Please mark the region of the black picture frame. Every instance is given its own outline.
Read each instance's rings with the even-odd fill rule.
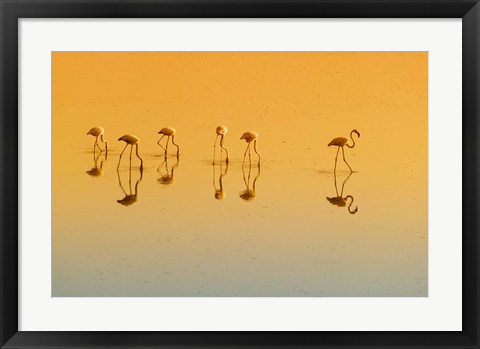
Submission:
[[[1,249],[0,272],[0,342],[1,348],[94,347],[237,347],[377,347],[416,348],[424,347],[440,348],[479,348],[479,242],[478,235],[479,145],[479,54],[480,6],[477,0],[245,0],[48,0],[0,0],[1,31],[0,52],[1,61],[0,126],[1,137],[0,146],[0,197],[0,235]],[[218,18],[349,18],[463,18],[462,59],[463,113],[462,117],[463,207],[462,255],[463,271],[462,312],[463,330],[458,332],[201,332],[32,332],[18,331],[18,138],[18,18],[129,18],[199,18],[203,17]]]

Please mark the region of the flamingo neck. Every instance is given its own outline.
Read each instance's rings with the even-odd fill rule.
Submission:
[[[350,138],[353,144],[351,145],[350,146],[348,142],[346,145],[346,146],[350,148],[354,148],[355,146],[355,140],[353,138],[353,131],[351,131],[350,134]]]
[[[177,148],[177,157],[179,154],[179,148],[178,144],[175,143],[175,135],[172,135],[172,142]]]
[[[257,149],[257,141],[255,138],[254,143],[254,151],[258,154],[259,158],[259,162],[261,157],[261,156]]]
[[[139,156],[138,149],[138,142],[136,145],[136,153],[137,157],[141,160],[141,164],[140,167],[143,168],[143,159]]]

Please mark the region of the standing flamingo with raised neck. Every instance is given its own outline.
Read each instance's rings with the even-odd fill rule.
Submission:
[[[140,160],[141,161],[140,168],[141,172],[143,169],[143,160],[139,155],[138,150],[139,138],[136,136],[127,134],[119,138],[118,141],[122,141],[126,142],[126,144],[120,155],[119,160],[117,167],[117,171],[119,168],[121,159],[124,152],[128,145],[132,146],[131,147],[130,156],[130,164],[131,162],[133,148],[134,144],[136,148],[136,155]]]
[[[336,170],[337,161],[338,155],[340,148],[342,149],[343,159],[349,168],[352,173],[353,171],[352,169],[346,160],[345,158],[344,147],[345,145],[350,148],[354,148],[355,146],[355,142],[353,138],[353,133],[357,134],[358,138],[360,138],[360,133],[355,129],[350,132],[350,138],[353,144],[352,145],[348,144],[348,139],[343,137],[338,137],[333,139],[328,145],[329,146],[336,146],[338,147],[335,159],[335,169],[333,170]]]
[[[221,125],[216,128],[216,133],[217,135],[215,139],[214,146],[213,165],[215,165],[215,157],[216,145],[218,137],[220,136],[220,137],[221,156],[220,160],[221,162],[222,156],[222,150],[226,150],[226,162],[228,165],[229,161],[229,156],[228,149],[223,145],[224,137],[228,130],[229,129],[225,126]]]
[[[95,147],[98,147],[100,151],[103,151],[98,144],[98,139],[100,136],[100,140],[105,144],[105,151],[108,152],[108,147],[107,142],[108,141],[104,140],[104,128],[100,127],[92,127],[87,133],[87,135],[91,135],[95,137],[96,137],[94,145],[94,153],[95,151]]]
[[[179,155],[179,147],[175,142],[175,137],[176,131],[174,128],[170,127],[166,127],[161,129],[158,133],[158,134],[162,134],[162,137],[158,140],[157,144],[163,148],[165,152],[165,155],[167,155],[168,149],[168,144],[171,136],[172,140],[172,142],[177,148],[177,158]],[[165,149],[160,143],[160,141],[166,136],[167,136],[167,140]]]
[[[243,158],[242,166],[243,166],[247,152],[248,150],[249,158],[250,163],[251,161],[251,150],[250,148],[252,141],[254,145],[254,150],[257,154],[259,158],[258,164],[259,163],[260,165],[261,156],[259,152],[257,150],[257,142],[259,135],[258,133],[251,131],[247,131],[241,136],[240,140],[245,139],[245,140],[248,144],[245,151]]]

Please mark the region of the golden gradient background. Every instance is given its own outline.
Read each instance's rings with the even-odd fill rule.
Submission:
[[[428,52],[52,52],[52,296],[427,296],[428,137]],[[340,156],[336,178],[339,192],[346,178],[343,196],[352,195],[359,212],[350,215],[345,207],[334,206],[325,198],[336,196],[333,168],[336,148],[326,147],[331,138],[348,135],[355,127],[362,134],[354,149],[346,149],[346,158],[355,171],[351,177]],[[246,144],[238,138],[247,130],[259,132],[258,148],[262,156],[261,172],[256,182],[256,199],[246,203],[239,195],[245,189],[241,161]],[[117,175],[118,156],[125,143],[116,140],[127,133],[138,135],[144,164],[143,176],[137,186],[137,202],[127,207],[116,202],[125,196],[118,180],[128,194],[140,178],[137,159],[133,156],[131,172],[126,154]],[[165,171],[161,149],[157,144],[159,130],[167,125],[176,128],[181,155],[171,184],[159,182]],[[223,181],[226,198],[216,201],[213,181],[225,167],[211,165],[216,126],[222,124],[230,128],[224,140],[232,160]],[[96,165],[103,163],[100,177],[85,173],[95,166],[92,151],[94,138],[85,134],[93,126],[103,126],[110,150],[106,161],[102,153]],[[259,172],[256,166],[252,167],[250,185]],[[177,161],[172,155],[167,162],[168,171]]]

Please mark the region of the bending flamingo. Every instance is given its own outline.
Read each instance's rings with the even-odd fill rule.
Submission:
[[[119,160],[117,167],[117,171],[118,170],[122,156],[124,152],[128,145],[132,146],[131,147],[130,156],[130,162],[132,155],[133,147],[135,144],[136,150],[136,155],[140,160],[141,161],[140,170],[144,169],[143,168],[143,161],[141,157],[139,155],[138,150],[139,138],[133,135],[128,135],[128,134],[119,138],[118,141],[122,141],[126,142],[126,144],[120,155]]]
[[[104,128],[100,127],[92,127],[87,133],[87,135],[91,135],[95,137],[96,137],[96,139],[94,145],[94,153],[95,151],[95,147],[98,147],[102,152],[102,150],[98,144],[98,140],[99,136],[101,140],[105,145],[105,151],[107,152],[108,150],[107,141],[103,139],[104,133]]]
[[[249,160],[251,160],[251,152],[250,147],[252,141],[254,144],[254,151],[258,154],[259,158],[259,165],[260,163],[261,157],[259,152],[257,150],[257,146],[256,148],[258,137],[259,137],[258,133],[251,131],[247,131],[241,136],[240,140],[245,139],[245,140],[248,144],[244,154],[242,165],[243,166],[247,152],[248,151],[249,156]]]
[[[159,145],[164,149],[165,153],[165,155],[167,155],[168,149],[168,144],[171,136],[172,138],[172,142],[177,148],[177,157],[179,154],[179,146],[175,143],[174,139],[175,137],[176,131],[174,128],[170,127],[164,127],[166,128],[162,128],[158,133],[158,134],[162,134],[162,136],[157,143]],[[160,143],[160,142],[166,135],[167,137],[166,147],[164,148]]]
[[[220,137],[220,143],[221,151],[224,150],[226,151],[226,162],[228,165],[229,159],[229,155],[228,150],[227,148],[223,146],[223,143],[224,137],[228,130],[226,126],[221,125],[216,128],[216,133],[217,135],[214,144],[214,148],[213,163],[214,166],[215,162],[215,153],[217,140],[220,135],[221,139]]]

